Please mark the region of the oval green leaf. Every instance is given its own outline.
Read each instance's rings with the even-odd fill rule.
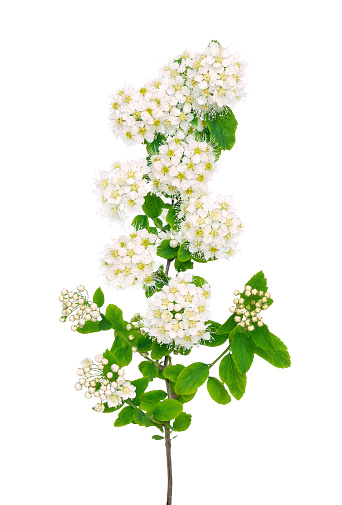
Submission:
[[[203,384],[207,379],[209,375],[209,368],[207,364],[199,362],[195,362],[181,371],[177,378],[175,386],[175,390],[176,394],[185,395],[190,395],[196,392],[197,388]]]

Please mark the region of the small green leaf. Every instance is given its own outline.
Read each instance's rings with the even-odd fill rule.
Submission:
[[[287,368],[291,366],[291,359],[286,346],[279,338],[274,335],[275,334],[270,333],[273,343],[275,349],[269,349],[265,350],[255,346],[254,352],[259,356],[274,366],[278,368]]]
[[[116,306],[116,305],[111,304],[107,306],[105,317],[109,320],[113,327],[116,331],[125,331],[126,329],[126,324],[123,319],[122,312],[123,311]]]
[[[174,348],[174,344],[172,345],[164,344],[160,344],[156,341],[153,341],[152,346],[151,358],[154,360],[158,360],[165,356],[169,355],[172,351]]]
[[[136,395],[134,399],[132,401],[134,404],[139,405],[141,396],[144,392],[148,386],[149,382],[149,381],[148,377],[142,377],[142,378],[131,381],[130,381],[132,385],[136,387],[135,391]]]
[[[157,368],[154,364],[149,361],[142,361],[138,366],[140,372],[141,372],[144,377],[148,377],[149,381],[152,381],[156,376],[157,378]]]
[[[201,344],[209,347],[216,347],[221,345],[226,342],[228,338],[228,334],[220,335],[218,335],[217,331],[219,327],[220,329],[221,324],[210,320],[205,322],[208,324],[207,329],[211,335],[211,339],[209,340],[203,340],[202,339]]]
[[[264,271],[260,271],[252,277],[245,285],[249,285],[253,289],[257,289],[258,291],[262,291],[265,293],[267,290],[267,281],[263,272]]]
[[[188,429],[191,423],[191,420],[192,416],[183,412],[182,413],[178,415],[175,419],[173,423],[173,430],[180,432]]]
[[[99,323],[99,327],[101,331],[106,331],[110,329],[112,329],[112,325],[108,319],[102,314],[99,315],[101,315],[101,319]]]
[[[104,295],[101,288],[99,287],[95,292],[93,296],[93,302],[97,304],[98,307],[102,307],[104,303],[105,300]]]
[[[250,368],[252,364],[254,356],[253,349],[250,339],[242,332],[236,332],[231,340],[231,346],[232,356],[235,363],[239,371],[243,374],[247,372]]]
[[[150,155],[154,155],[159,153],[160,144],[161,146],[167,138],[163,135],[159,133],[158,132],[154,140],[150,143],[149,143],[145,140],[144,139],[144,144],[146,144],[146,149],[148,154]]]
[[[148,217],[152,219],[157,218],[161,214],[164,207],[164,203],[162,199],[158,196],[153,193],[148,193],[145,197],[145,202],[142,208],[144,212]]]
[[[182,244],[178,250],[178,260],[181,262],[185,262],[191,259],[191,254],[189,251],[187,246],[183,244]]]
[[[133,420],[133,412],[134,408],[131,406],[127,406],[122,409],[119,413],[119,417],[115,420],[114,425],[116,427],[121,427],[130,424]]]
[[[133,411],[133,420],[139,425],[145,427],[149,427],[150,425],[150,421],[149,416],[144,413],[141,409],[137,407]]]
[[[217,113],[213,116],[205,115],[205,122],[209,129],[211,138],[216,142],[221,149],[226,150],[230,150],[234,146],[235,140],[235,132],[238,124],[235,117],[233,113],[229,107],[224,107],[223,112]]]
[[[163,440],[164,438],[163,436],[157,435],[153,435],[152,438],[154,440]]]
[[[171,207],[168,212],[166,216],[166,221],[170,226],[172,229],[177,230],[178,228],[178,212],[176,208],[175,207]]]
[[[256,325],[254,326],[254,330],[250,332],[250,336],[256,346],[264,350],[276,350],[276,346],[275,342],[272,338],[271,334],[268,329],[267,325],[263,324],[263,326],[259,327]]]
[[[140,400],[140,405],[141,409],[148,411],[152,409],[153,405],[165,399],[167,395],[166,391],[160,390],[155,390],[147,392],[141,395]]]
[[[147,335],[139,335],[136,340],[136,344],[137,350],[139,353],[147,352],[151,350],[153,342],[151,338]]]
[[[177,257],[178,251],[178,247],[175,248],[171,248],[169,244],[170,244],[170,239],[166,239],[161,242],[161,243],[157,248],[157,255],[165,259],[172,259]]]
[[[202,385],[207,379],[209,375],[209,369],[208,365],[200,362],[196,362],[185,368],[181,371],[177,378],[175,386],[175,391],[177,394],[184,395],[182,394],[189,395],[195,393],[198,387]]]
[[[199,287],[203,287],[203,285],[208,284],[209,284],[205,279],[199,276],[193,276],[192,278],[192,282],[195,286]]]
[[[164,368],[163,373],[164,377],[172,381],[172,382],[176,382],[177,378],[181,371],[185,368],[184,365],[178,364],[174,365],[170,365]]]
[[[245,391],[247,378],[245,374],[241,374],[237,368],[235,364],[231,354],[227,354],[229,355],[224,356],[220,363],[219,370],[219,374],[221,379],[228,387],[232,395],[238,400],[242,397]]]
[[[176,418],[183,410],[183,405],[176,400],[172,399],[166,399],[156,405],[153,410],[153,414],[158,420],[163,421],[169,421]]]
[[[145,215],[137,215],[133,220],[131,224],[136,230],[147,229],[148,231],[149,227],[149,220],[147,216]]]
[[[207,383],[207,389],[209,393],[209,394],[213,400],[220,404],[226,405],[227,404],[231,401],[231,398],[224,386],[219,380],[213,377],[209,377]]]
[[[101,330],[100,325],[100,321],[93,322],[91,321],[86,321],[86,322],[83,327],[78,327],[77,330],[78,333],[85,334],[102,331]]]
[[[184,404],[189,402],[195,397],[196,393],[196,392],[190,395],[178,395],[176,400]]]
[[[228,334],[236,327],[238,323],[234,321],[235,314],[232,314],[224,324],[220,326],[217,330],[217,332],[219,335],[224,334]]]
[[[183,272],[189,269],[193,269],[194,265],[191,259],[185,262],[183,262],[179,261],[178,258],[176,258],[174,264],[175,269],[179,272]]]
[[[116,362],[120,367],[121,368],[130,364],[132,360],[133,355],[131,347],[127,346],[123,346],[121,347],[116,349],[114,353],[115,359],[116,357]]]

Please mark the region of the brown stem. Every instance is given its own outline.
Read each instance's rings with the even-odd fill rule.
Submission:
[[[172,259],[167,259],[167,261],[165,271],[165,275],[168,276],[169,270],[171,264],[174,259],[174,258]]]
[[[171,449],[170,430],[168,426],[164,425],[165,443],[166,450],[167,468],[168,483],[167,492],[167,500],[166,505],[171,505],[172,501],[172,470]],[[170,381],[167,379],[165,379],[167,394],[169,399],[173,397],[171,390]],[[169,356],[165,356],[164,364],[163,369],[168,366],[169,360]]]

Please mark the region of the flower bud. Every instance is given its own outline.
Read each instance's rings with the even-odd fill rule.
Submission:
[[[179,244],[179,242],[177,240],[173,239],[171,241],[170,239],[169,246],[172,248],[176,248]]]
[[[117,373],[119,370],[119,366],[117,364],[113,364],[111,367],[112,372]]]
[[[77,286],[77,290],[80,292],[83,292],[85,288],[83,288],[85,287],[81,284]]]

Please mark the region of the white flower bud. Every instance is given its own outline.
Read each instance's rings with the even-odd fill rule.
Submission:
[[[95,356],[95,360],[97,363],[101,363],[103,358],[103,355],[101,354],[99,354]]]
[[[77,332],[77,326],[73,325],[72,327],[71,325],[71,330],[75,332],[76,330]]]
[[[93,311],[91,314],[92,318],[95,318],[96,319],[100,316],[100,312],[98,311]]]
[[[103,383],[103,385],[107,386],[109,382],[107,379],[104,379],[102,383]]]
[[[263,291],[259,291],[258,294],[261,298],[262,297],[264,293]]]
[[[251,292],[249,291],[245,291],[245,296],[247,297],[251,296]]]
[[[66,320],[66,316],[61,316],[59,319],[60,322],[65,322]]]
[[[85,381],[84,385],[86,385],[84,386],[88,388],[90,385],[89,381]]]
[[[250,291],[251,291],[252,287],[248,285],[246,285],[245,288],[245,290]]]
[[[240,322],[241,321],[241,317],[239,316],[235,316],[234,319],[235,322]]]
[[[112,382],[111,385],[112,388],[116,389],[118,386],[117,382]]]
[[[85,313],[88,314],[89,314],[93,311],[89,308],[91,307],[86,307],[85,309]]]
[[[68,315],[70,315],[72,311],[69,307],[68,309],[65,310],[65,313]]]
[[[83,288],[85,287],[81,284],[77,286],[77,290],[80,292],[83,292],[85,288]]]
[[[75,313],[74,318],[75,320],[79,320],[80,318],[80,316],[76,314]]]
[[[88,371],[86,374],[85,372],[85,377],[89,379],[91,376],[91,375]]]
[[[134,336],[133,335],[129,335],[129,337],[128,337],[130,341],[134,340]]]
[[[266,305],[263,305],[263,310],[267,310],[269,308],[268,304],[264,304]]]
[[[254,326],[253,325],[249,325],[248,327],[248,331],[253,331],[254,330]]]
[[[131,324],[127,324],[126,326],[126,330],[129,331],[130,331],[134,328],[133,327]]]
[[[96,386],[96,383],[93,379],[90,383],[91,386],[94,387]]]
[[[241,299],[236,298],[233,300],[234,304],[236,304],[240,303],[239,300]]]
[[[175,315],[175,319],[180,320],[178,321],[182,320],[182,314],[178,313],[176,314]]]
[[[82,376],[79,380],[79,383],[82,385],[84,385],[86,381],[85,380]]]
[[[232,293],[236,296],[240,294],[240,291],[238,290],[236,290]]]
[[[104,365],[100,364],[98,364],[98,368],[99,370],[103,370],[104,369]]]
[[[263,325],[263,323],[260,319],[257,323],[258,328],[259,327],[262,327]]]
[[[169,244],[171,248],[176,248],[179,244],[179,242],[177,240],[173,239],[171,240],[170,240]]]
[[[107,389],[105,385],[103,385],[99,388],[103,391],[107,391],[105,390]]]
[[[94,322],[98,321],[97,320],[96,318],[91,317],[91,321]]]
[[[86,320],[81,318],[79,321],[79,326],[82,327],[84,326],[86,321],[84,321]]]
[[[82,316],[83,315],[83,311],[81,310],[77,310],[77,314],[78,316]]]
[[[257,289],[252,289],[251,293],[253,294],[251,295],[257,295],[258,292]]]
[[[125,375],[125,371],[124,368],[118,370],[118,375],[120,376],[124,376]]]
[[[93,302],[90,306],[90,307],[92,310],[96,310],[98,308],[97,304]]]
[[[134,316],[135,319],[140,319],[140,314],[139,313],[135,313]]]
[[[119,366],[117,364],[113,364],[111,367],[112,372],[117,373],[119,370]]]
[[[95,392],[95,388],[93,387],[89,387],[89,392],[93,394]]]
[[[59,301],[62,302],[63,302],[64,298],[61,294],[59,297]]]
[[[110,380],[113,376],[113,373],[112,372],[108,372],[107,375],[107,376]]]
[[[105,394],[101,394],[100,397],[100,399],[103,400],[101,401],[106,400],[106,398]]]
[[[99,397],[100,395],[101,394],[97,391],[95,391],[94,395],[95,397]]]
[[[64,288],[63,288],[61,292],[62,295],[67,295],[68,294],[68,290]]]
[[[270,298],[271,296],[272,295],[268,292],[266,292],[265,295],[266,298]]]
[[[102,360],[102,364],[105,365],[109,364],[108,363],[108,359],[104,358]]]
[[[229,309],[230,312],[233,313],[235,312],[236,308],[235,306],[231,306]]]
[[[104,394],[105,394],[106,397],[109,397],[112,393],[112,391],[108,389],[107,389]]]
[[[84,396],[88,399],[92,398],[92,394],[87,391]]]
[[[84,317],[85,322],[86,321],[91,320],[91,316],[88,314],[87,313]]]
[[[82,389],[82,385],[78,382],[77,382],[74,387],[75,387],[76,390],[79,391]]]
[[[148,357],[148,352],[145,352],[140,354],[144,357]]]
[[[136,352],[137,351],[137,347],[132,347],[132,352]]]
[[[257,322],[257,318],[254,316],[251,318],[252,322]]]
[[[68,293],[68,297],[71,298],[73,297],[74,293],[73,291],[69,291]]]
[[[245,327],[246,326],[246,322],[245,321],[241,321],[240,325],[241,327]]]
[[[73,315],[70,315],[69,317],[69,321],[74,322],[75,319]]]

